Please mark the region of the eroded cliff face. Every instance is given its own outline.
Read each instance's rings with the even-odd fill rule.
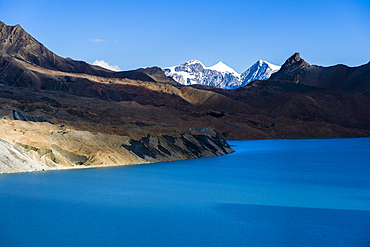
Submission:
[[[39,122],[5,119],[0,119],[0,173],[6,173],[62,169],[130,165],[166,161],[214,156],[226,154],[233,152],[223,138],[210,128],[197,129],[193,128],[168,128],[165,135],[160,134],[154,127],[144,129],[140,128],[131,130],[130,136],[94,132],[71,129],[67,126],[53,124],[46,122]]]

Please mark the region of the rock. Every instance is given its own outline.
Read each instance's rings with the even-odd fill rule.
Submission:
[[[138,140],[129,139],[129,145],[121,145],[135,155],[147,161],[173,159],[182,159],[182,157],[197,158],[227,154],[232,152],[230,146],[223,140],[224,139],[215,132],[214,135],[200,134],[197,135],[193,134],[182,134],[178,137],[168,136],[169,135],[159,136],[154,136],[148,135]]]
[[[0,139],[0,173],[28,172],[29,171],[40,171],[45,169],[45,165],[33,158],[27,154],[26,150],[3,139]]]
[[[17,120],[23,121],[42,122],[49,122],[45,117],[34,114],[30,115],[16,110],[8,109],[0,109],[0,119],[4,119]]]
[[[83,155],[78,155],[68,151],[58,146],[59,145],[52,144],[51,147],[55,150],[62,156],[70,162],[76,165],[81,165],[85,163],[88,159],[88,157]],[[61,163],[64,161],[57,159],[56,159],[55,163]]]
[[[300,72],[305,68],[310,66],[306,61],[301,58],[299,53],[295,53],[285,61],[285,62],[282,66],[279,71],[271,75],[270,79],[273,80],[287,80],[292,82],[293,83],[298,83],[300,79]]]

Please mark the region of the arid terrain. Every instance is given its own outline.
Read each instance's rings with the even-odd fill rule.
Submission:
[[[255,81],[244,87],[232,90],[203,86],[182,86],[167,76],[157,67],[121,72],[114,72],[83,62],[57,56],[30,35],[20,26],[10,26],[0,23],[0,136],[5,156],[10,158],[0,160],[0,172],[13,172],[34,170],[133,164],[203,157],[225,154],[232,152],[224,139],[314,138],[370,137],[370,64],[355,68],[340,65],[326,68],[307,64],[297,52],[285,62],[280,71],[274,74],[267,81]],[[14,159],[24,160],[22,167]]]

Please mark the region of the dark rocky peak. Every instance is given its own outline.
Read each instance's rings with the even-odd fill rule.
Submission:
[[[10,26],[5,24],[4,22],[0,21],[0,34],[2,34],[6,32],[8,32],[8,33],[13,31],[15,29],[23,29],[19,24],[14,26]]]
[[[70,58],[64,58],[57,55],[48,49],[24,30],[20,25],[13,26],[9,26],[2,22],[0,22],[0,54],[4,53],[14,58],[48,69],[76,73],[81,73],[112,78],[127,78],[136,80],[151,81],[169,82],[173,83],[173,80],[166,76],[161,69],[157,68],[152,69],[147,73],[145,68],[144,71],[132,71],[114,72],[102,69],[96,66],[93,66],[83,61],[77,61]]]
[[[63,71],[65,72],[82,73],[97,75],[101,75],[103,74],[92,67],[92,66],[82,61],[77,61],[70,59],[66,59],[55,54],[38,41],[28,33],[19,25],[13,26],[9,26],[0,21],[0,51],[12,57],[47,69]]]
[[[287,59],[281,68],[281,70],[282,70],[287,73],[291,73],[306,67],[310,66],[309,62],[308,64],[304,59],[302,59],[299,53],[294,53],[292,56]]]
[[[299,73],[305,68],[310,67],[310,64],[308,63],[303,59],[301,57],[299,53],[294,53],[292,56],[287,59],[278,72],[273,74],[270,78],[270,79],[275,80],[286,80],[294,83],[298,83],[299,81]]]
[[[303,60],[303,62],[305,61],[301,58],[300,53],[297,52],[295,53],[290,57],[287,59],[285,63],[289,64],[293,64],[299,62],[300,64]]]
[[[39,52],[39,53],[44,52],[48,49],[39,42],[24,30],[19,24],[14,26],[9,26],[0,21],[0,49],[10,55],[17,56],[22,59],[27,58],[23,56],[26,52],[30,52],[34,53]]]
[[[301,58],[299,53],[296,53],[289,58],[288,58],[279,71],[272,75],[269,80],[274,82],[279,81],[287,82],[334,90],[344,90],[356,93],[361,93],[368,96],[370,95],[370,64],[357,67],[350,67],[340,64],[328,67],[313,65],[309,64]]]
[[[5,32],[9,32],[8,33],[13,31],[14,30],[23,30],[23,28],[18,24],[14,26],[10,26],[5,24],[4,22],[0,21],[0,32],[1,34]]]
[[[51,69],[55,69],[59,70],[59,67],[65,67],[63,63],[63,59],[52,52],[48,49],[42,44],[29,34],[19,25],[13,26],[9,26],[1,22],[0,25],[0,50],[11,56],[24,61],[46,68]]]
[[[9,26],[2,22],[0,22],[0,49],[10,55],[14,55],[15,56],[20,55],[19,52],[26,47],[30,46],[34,46],[38,42],[34,39],[19,25],[13,26]]]

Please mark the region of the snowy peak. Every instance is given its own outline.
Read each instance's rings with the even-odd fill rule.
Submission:
[[[183,63],[185,64],[179,65],[183,67],[189,66],[187,67],[200,68],[198,69],[202,68],[206,68],[206,67],[201,61],[197,60],[190,60],[190,61]],[[178,66],[173,66],[176,67]]]
[[[189,64],[187,65],[194,64],[200,64],[205,67],[203,63],[201,61],[197,60],[191,60],[183,64]]]
[[[173,79],[181,84],[186,85],[200,84],[203,85],[216,86],[224,88],[234,88],[238,87],[240,80],[240,75],[234,70],[228,66],[221,62],[218,63],[210,67],[206,67],[203,63],[198,60],[191,60],[180,65],[164,68],[163,70],[167,76],[172,77]]]
[[[208,69],[213,70],[214,70],[225,73],[231,73],[237,75],[239,75],[236,71],[227,65],[225,64],[221,61],[218,62],[218,63],[210,67],[208,67]]]
[[[269,78],[273,73],[277,72],[280,68],[281,67],[262,60],[258,60],[258,61],[251,66],[251,67],[241,74],[241,78],[242,82],[241,85],[244,86],[255,80],[265,80]]]
[[[266,61],[262,60],[258,60],[257,62],[253,64],[250,68],[254,66],[263,67],[268,67],[273,70],[279,70],[281,66],[275,65]]]
[[[169,67],[176,72],[183,72],[194,73],[199,72],[205,69],[206,67],[203,63],[198,60],[191,60],[187,62],[186,62],[183,64],[177,66]]]
[[[263,66],[265,64],[271,69],[275,71],[278,71],[281,67],[282,66],[275,65],[270,63],[266,61],[260,60],[258,60],[258,64],[259,62],[260,66]]]
[[[172,77],[176,81],[184,85],[191,85],[196,84],[220,87],[226,89],[232,89],[247,85],[250,82],[254,80],[264,80],[269,78],[271,74],[279,70],[281,66],[274,65],[268,62],[261,60],[259,60],[247,70],[241,74],[238,73],[233,69],[221,61],[212,66],[206,67],[200,60],[191,60],[180,65],[164,68],[163,70],[167,76]]]

